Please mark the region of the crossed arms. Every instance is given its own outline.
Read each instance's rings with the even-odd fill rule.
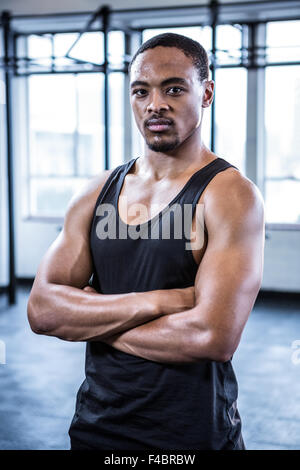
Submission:
[[[234,171],[225,171],[215,177],[210,184],[204,202],[204,217],[208,235],[207,247],[198,269],[194,287],[183,289],[175,289],[113,295],[103,295],[86,286],[92,273],[92,263],[89,245],[89,229],[99,187],[104,184],[107,174],[98,179],[94,179],[88,188],[72,200],[66,215],[63,230],[44,256],[36,276],[28,302],[28,319],[33,331],[71,341],[103,341],[124,352],[158,362],[194,362],[204,359],[226,361],[230,359],[237,347],[244,327],[251,311],[261,284],[263,261],[264,233],[264,214],[262,198],[254,184]]]

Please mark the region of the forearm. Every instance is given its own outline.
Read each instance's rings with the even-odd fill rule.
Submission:
[[[38,293],[34,294],[28,304],[28,316],[32,329],[37,333],[53,336],[72,341],[82,341],[89,340],[95,337],[102,338],[127,330],[161,315],[159,308],[157,292],[132,293],[113,295],[92,294],[73,287],[55,284],[50,284]]]
[[[118,335],[105,339],[104,342],[123,352],[157,362],[168,363],[197,362],[203,359],[219,360],[220,356],[218,350],[212,351],[211,331],[199,322],[194,322],[194,308],[187,311],[161,317]]]
[[[28,317],[33,331],[71,341],[101,340],[105,338],[122,332],[135,327],[165,314],[176,311],[180,308],[190,308],[189,300],[191,296],[182,296],[180,289],[151,291],[147,292],[107,295],[86,292],[81,289],[63,285],[49,284],[41,288],[36,287],[28,302]]]

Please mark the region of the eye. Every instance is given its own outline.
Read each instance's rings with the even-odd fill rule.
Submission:
[[[143,89],[137,89],[133,90],[132,94],[137,96],[138,97],[142,97],[146,96],[147,92],[147,90]]]
[[[167,93],[170,95],[180,95],[184,90],[183,88],[176,86],[172,86],[174,87],[171,87],[167,89]]]

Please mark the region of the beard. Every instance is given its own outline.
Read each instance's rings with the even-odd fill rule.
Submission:
[[[174,150],[180,145],[180,141],[177,135],[172,141],[158,142],[150,142],[150,141],[146,139],[146,143],[149,149],[155,152],[159,152],[164,153]]]

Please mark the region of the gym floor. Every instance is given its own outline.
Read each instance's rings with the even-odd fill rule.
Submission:
[[[68,428],[73,415],[77,390],[84,377],[84,343],[69,343],[50,337],[35,335],[30,329],[27,319],[26,310],[29,288],[19,287],[16,306],[8,307],[5,295],[0,295],[0,339],[6,343],[6,364],[0,364],[0,449],[9,449],[20,450],[69,449]],[[239,385],[238,407],[243,423],[243,435],[247,449],[270,450],[300,449],[300,364],[292,360],[292,356],[297,360],[297,352],[291,348],[292,341],[300,340],[300,300],[289,296],[279,297],[261,294],[258,298],[244,331],[240,345],[233,359],[233,363]]]

